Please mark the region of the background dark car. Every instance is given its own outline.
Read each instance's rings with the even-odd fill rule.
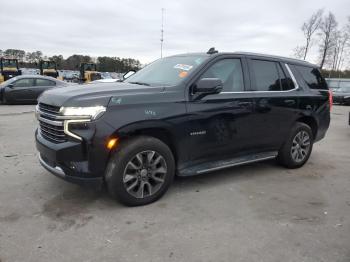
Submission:
[[[37,99],[41,93],[49,89],[57,87],[64,87],[69,85],[68,83],[61,81],[51,77],[36,75],[24,75],[15,77],[5,82],[0,85],[0,101],[7,104],[16,103],[37,103]]]
[[[339,88],[333,90],[333,99],[334,103],[345,104],[350,105],[350,80],[342,80],[344,81],[339,81]]]
[[[337,89],[339,88],[339,83],[340,79],[338,78],[327,78],[325,79],[330,90],[334,91],[333,92]]]

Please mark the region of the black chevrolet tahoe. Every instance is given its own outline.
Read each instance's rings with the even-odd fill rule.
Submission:
[[[166,192],[175,176],[192,176],[239,165],[272,159],[288,168],[298,168],[305,164],[311,154],[313,143],[323,138],[330,124],[331,94],[324,79],[315,65],[299,60],[267,55],[240,52],[234,53],[220,53],[212,49],[206,53],[195,53],[171,56],[155,61],[120,83],[104,83],[67,87],[44,92],[39,99],[36,114],[39,124],[35,134],[40,164],[55,175],[68,181],[80,184],[98,186],[105,185],[111,195],[123,203],[131,206],[148,204],[158,199]]]

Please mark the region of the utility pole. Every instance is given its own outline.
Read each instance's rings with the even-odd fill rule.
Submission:
[[[162,15],[161,30],[161,38],[160,40],[161,44],[160,42],[161,46],[161,59],[163,56],[163,46],[164,36],[163,38],[164,32],[164,15],[165,9],[163,8],[161,9]]]

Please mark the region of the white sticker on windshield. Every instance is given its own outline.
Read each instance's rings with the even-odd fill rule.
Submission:
[[[195,61],[195,62],[198,66],[202,61],[202,58],[197,58]]]
[[[174,67],[174,68],[179,69],[186,71],[187,71],[191,70],[193,66],[192,65],[180,64],[176,64]]]

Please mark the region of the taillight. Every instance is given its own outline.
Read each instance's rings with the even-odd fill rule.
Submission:
[[[329,105],[330,111],[331,111],[333,103],[333,95],[332,90],[329,90]]]

